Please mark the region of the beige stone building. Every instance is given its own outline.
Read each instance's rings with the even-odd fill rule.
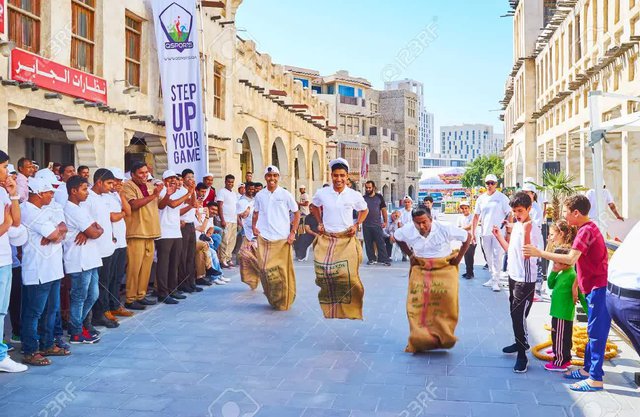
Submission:
[[[640,49],[640,2],[633,0],[579,0],[551,2],[540,0],[511,1],[514,8],[514,69],[507,81],[505,100],[505,171],[507,184],[513,185],[529,175],[541,180],[543,162],[559,161],[561,169],[576,177],[576,182],[590,188],[593,184],[592,152],[588,145],[589,111],[588,92],[597,90],[631,96],[640,96],[640,83],[638,77],[638,53]],[[640,175],[640,133],[633,131],[608,135],[603,145],[604,181],[625,217],[640,217],[640,193],[634,190],[632,180]],[[604,121],[621,117],[627,120],[640,119],[640,105],[631,101],[606,99],[598,116]]]
[[[58,74],[82,72],[79,77],[89,79],[95,91],[104,92],[105,100],[96,92],[90,97],[73,90],[73,85],[62,86],[64,78],[45,80],[45,84],[38,85],[15,81],[19,74],[9,66],[8,57],[0,56],[0,149],[6,149],[14,162],[24,155],[44,164],[55,161],[88,165],[92,169],[102,166],[128,167],[133,160],[145,159],[153,165],[157,174],[167,168],[164,119],[152,14],[148,0],[33,0],[29,2],[7,0],[6,28],[2,40],[15,42],[16,48],[10,54],[21,59],[45,58]],[[266,54],[256,50],[254,43],[239,38],[233,21],[241,0],[205,2],[197,19],[204,30],[201,45],[203,83],[206,114],[210,171],[215,174],[217,187],[222,186],[224,174],[231,173],[242,179],[247,171],[255,171],[259,180],[265,166],[274,163],[281,168],[283,186],[292,189],[303,182],[311,192],[324,181],[326,173],[325,142],[332,131],[327,126],[327,105],[301,86]],[[60,83],[50,87],[46,82]]]
[[[358,190],[363,190],[366,180],[372,180],[388,202],[396,203],[406,194],[417,197],[416,183],[418,178],[418,116],[419,106],[416,94],[407,90],[380,91],[373,89],[370,82],[364,78],[351,76],[347,71],[339,71],[332,75],[322,77],[318,71],[295,67],[286,67],[295,80],[328,105],[328,124],[335,132],[327,146],[328,158],[342,157],[348,160],[350,165],[350,176]],[[363,161],[369,163],[368,170],[363,167]]]

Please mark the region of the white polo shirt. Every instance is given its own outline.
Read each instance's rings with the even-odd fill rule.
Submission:
[[[523,254],[523,249],[525,242],[524,228],[522,223],[516,221],[513,225],[510,237],[508,250],[507,269],[509,277],[515,281],[531,283],[537,281],[537,266],[538,258],[532,257],[526,260]],[[544,248],[543,237],[539,226],[532,222],[531,239],[531,244],[541,250]]]
[[[79,206],[69,201],[64,207],[65,220],[68,230],[66,237],[63,243],[64,253],[64,269],[66,273],[76,273],[93,269],[102,266],[102,261],[100,253],[100,248],[97,239],[88,239],[84,245],[76,245],[75,240],[77,234],[84,231],[96,221],[87,206]],[[108,237],[111,238],[111,233]]]
[[[269,241],[274,241],[287,239],[291,231],[290,212],[298,212],[298,205],[291,193],[279,186],[271,193],[266,187],[257,194],[254,199],[254,210],[259,213],[258,221],[256,225],[262,237]]]
[[[509,205],[509,198],[499,191],[495,191],[490,197],[486,192],[477,199],[474,214],[479,214],[481,223],[481,236],[492,236],[493,225],[500,226],[510,212],[511,214],[511,209]]]
[[[126,235],[126,224],[124,218],[116,222],[112,222],[113,237],[117,240],[115,244],[116,249],[127,248]],[[122,202],[120,196],[117,192],[111,192],[107,200],[110,207],[110,211],[113,213],[117,213],[122,212]]]
[[[252,218],[254,210],[254,205],[255,199],[243,196],[238,200],[237,207],[237,214],[239,215],[245,212],[249,207],[249,213],[247,217],[242,220],[242,225],[244,232],[246,238],[251,241],[255,238],[252,228]]]
[[[59,222],[56,213],[47,206],[39,208],[26,200],[21,206],[21,221],[28,231],[28,242],[22,246],[23,251],[22,264],[22,285],[34,285],[47,283],[60,279],[64,276],[62,243],[51,243],[47,245],[41,245],[42,238],[48,236],[55,231]]]
[[[626,237],[621,245],[614,253],[612,257],[609,261],[608,272],[608,281],[613,284],[621,288],[640,291],[640,272],[635,258],[638,257],[638,248],[640,248],[640,223],[637,223]]]
[[[103,258],[111,256],[115,251],[116,246],[113,240],[113,230],[110,216],[112,211],[112,207],[110,193],[106,193],[100,195],[89,189],[89,195],[86,201],[80,203],[80,207],[84,207],[88,210],[91,217],[104,229],[104,233],[97,239],[95,241],[98,247],[100,257]],[[67,225],[70,222],[66,221]]]
[[[216,201],[223,201],[223,213],[224,219],[226,223],[237,223],[236,205],[237,205],[238,198],[235,191],[230,191],[226,188],[222,188],[222,189],[218,191],[216,197]]]
[[[401,214],[399,220],[402,225],[410,224],[413,222],[412,215],[412,209],[407,211],[405,208],[399,209]]]
[[[12,255],[11,246],[9,240],[8,231],[0,236],[0,267],[10,265],[13,263],[12,259]],[[4,223],[4,209],[7,205],[11,205],[11,201],[9,198],[8,194],[4,188],[0,186],[0,224]]]
[[[196,209],[192,207],[189,211],[180,216],[180,220],[186,223],[195,223],[197,219],[196,214]],[[179,196],[177,197],[172,196],[172,199],[177,199],[183,196],[188,193],[186,187],[182,187],[176,191],[177,195],[179,192]],[[180,207],[181,209],[187,206],[184,202]]]
[[[596,208],[596,194],[594,189],[591,189],[586,192],[585,196],[587,197],[591,204],[591,208],[589,212],[589,217],[594,220],[598,220],[598,214]],[[607,188],[602,189],[602,194],[603,202],[605,207],[600,209],[606,213],[608,205],[614,202],[613,197]]]
[[[173,208],[167,205],[164,209],[159,209],[161,235],[159,239],[182,238],[182,235],[180,225],[180,206]],[[180,188],[169,198],[172,200],[177,200],[186,194],[186,189]],[[159,198],[161,201],[167,194],[166,188],[163,188],[160,193]]]
[[[433,221],[429,235],[424,238],[412,222],[395,231],[394,238],[399,241],[405,242],[413,251],[415,255],[420,258],[442,258],[451,254],[452,250],[451,243],[455,241],[466,241],[468,236],[468,232],[456,226],[449,224]]]
[[[312,204],[317,207],[322,207],[322,218],[325,230],[330,233],[338,233],[343,232],[354,225],[353,210],[360,211],[367,209],[367,205],[362,195],[356,191],[347,187],[340,193],[334,190],[333,186],[320,188],[312,198]]]

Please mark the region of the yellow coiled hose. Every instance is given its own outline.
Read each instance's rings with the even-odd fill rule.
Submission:
[[[588,336],[586,327],[574,326],[572,338],[573,346],[573,351],[575,355],[571,362],[572,365],[583,366],[584,364],[584,356],[586,343],[588,342]],[[546,361],[551,361],[555,358],[553,356],[542,352],[542,350],[552,346],[552,342],[550,338],[548,341],[539,344],[533,347],[532,351],[534,356],[539,359]],[[605,359],[610,360],[618,355],[618,346],[608,339],[606,344]],[[551,331],[551,327],[549,325],[545,325],[545,330]]]

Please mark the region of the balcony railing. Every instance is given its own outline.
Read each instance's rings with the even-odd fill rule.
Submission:
[[[358,98],[356,97],[342,96],[341,94],[340,99],[340,103],[345,104],[354,105],[358,105]]]

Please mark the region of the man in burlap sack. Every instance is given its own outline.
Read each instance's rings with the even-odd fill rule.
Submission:
[[[410,335],[405,351],[413,353],[427,350],[452,348],[458,340],[454,334],[458,319],[458,289],[459,285],[458,266],[471,242],[471,235],[462,228],[432,220],[430,210],[424,206],[412,210],[412,222],[403,226],[394,233],[394,237],[404,253],[410,257],[411,265],[409,276],[409,285],[406,304],[410,330]],[[452,251],[451,243],[455,241],[464,242],[459,251]]]
[[[238,201],[237,205],[238,221],[243,228],[244,234],[238,255],[238,259],[241,281],[249,286],[252,290],[256,289],[260,281],[260,271],[257,256],[257,241],[253,233],[253,224],[252,226],[254,207],[255,185],[252,181],[245,184],[245,193]]]
[[[258,193],[254,200],[254,211],[252,217],[253,234],[257,240],[257,255],[260,271],[260,279],[266,296],[271,306],[278,310],[288,310],[293,303],[296,295],[295,274],[293,266],[293,254],[292,247],[299,224],[300,214],[296,200],[291,193],[278,185],[280,175],[279,170],[276,166],[268,166],[265,170],[265,179],[268,186]]]
[[[318,236],[313,244],[316,283],[320,288],[318,298],[325,318],[352,319],[362,319],[362,306],[364,294],[364,288],[359,276],[359,267],[362,262],[362,247],[355,236],[358,229],[362,224],[368,213],[367,205],[362,195],[347,186],[349,167],[347,160],[339,158],[329,162],[333,186],[320,188],[312,199],[311,213],[318,220]],[[359,213],[354,225],[353,210]]]

